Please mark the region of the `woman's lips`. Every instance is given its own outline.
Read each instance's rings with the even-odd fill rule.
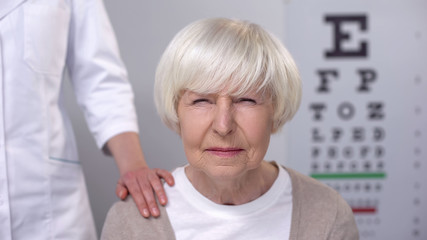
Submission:
[[[234,157],[235,156],[239,154],[244,150],[240,148],[220,148],[214,147],[216,148],[209,148],[205,150],[210,153],[219,157],[226,158]]]

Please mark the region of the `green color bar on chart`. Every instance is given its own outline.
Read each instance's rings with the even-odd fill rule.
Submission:
[[[310,176],[316,179],[361,179],[365,178],[370,179],[381,179],[386,177],[386,174],[384,173],[315,173]]]

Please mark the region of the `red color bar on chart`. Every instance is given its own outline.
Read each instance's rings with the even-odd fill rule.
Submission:
[[[368,208],[352,208],[353,213],[357,214],[358,213],[376,213],[376,208],[372,208],[366,207]]]

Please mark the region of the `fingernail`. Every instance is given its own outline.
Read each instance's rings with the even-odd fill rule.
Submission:
[[[152,208],[152,210],[153,214],[157,216],[158,214],[159,216],[159,212],[157,208]]]
[[[148,209],[144,209],[143,211],[143,215],[146,217],[149,217],[150,213],[149,213]]]
[[[161,204],[164,205],[166,204],[166,199],[165,198],[161,198],[160,201]]]

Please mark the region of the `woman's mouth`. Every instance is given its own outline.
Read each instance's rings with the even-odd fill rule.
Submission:
[[[240,148],[230,148],[212,147],[214,148],[209,148],[204,151],[210,152],[209,153],[222,158],[227,158],[234,157],[241,153],[244,150]]]

